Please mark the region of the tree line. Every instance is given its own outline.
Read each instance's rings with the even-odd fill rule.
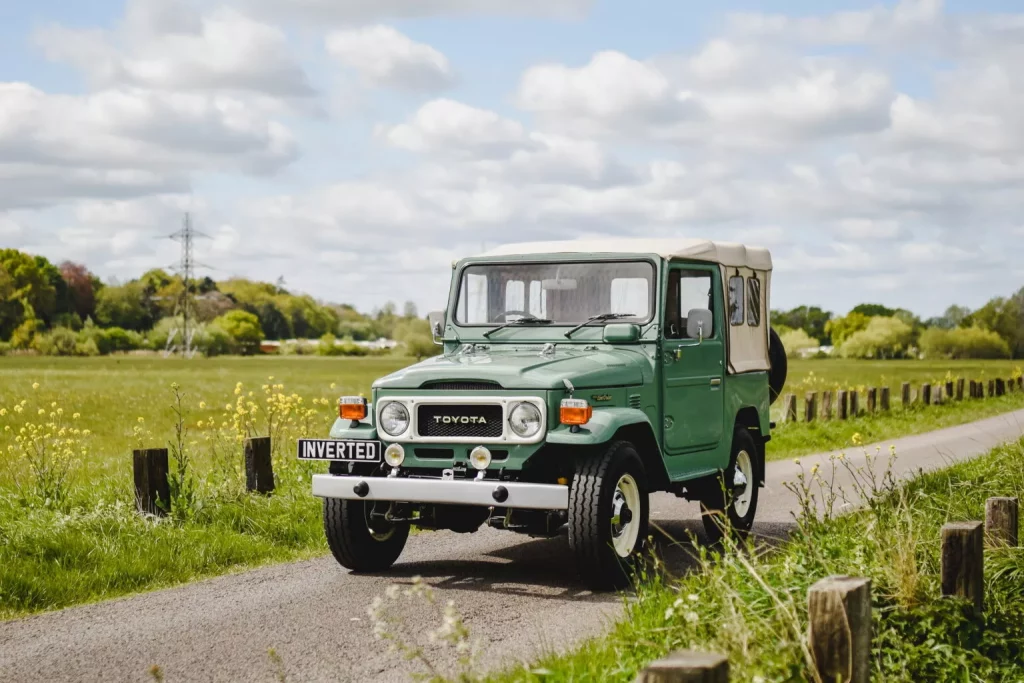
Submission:
[[[141,349],[163,349],[174,332],[181,329],[185,283],[179,275],[154,268],[135,279],[122,283],[104,283],[84,265],[67,260],[56,266],[43,256],[27,254],[15,249],[0,249],[0,351],[29,349],[49,355],[97,355]],[[263,340],[319,340],[314,350],[325,355],[362,355],[370,351],[355,342],[386,338],[401,342],[402,350],[420,357],[434,353],[427,320],[420,318],[413,302],[406,302],[400,312],[392,301],[366,315],[350,305],[321,302],[308,295],[293,294],[280,285],[234,277],[219,282],[207,277],[189,283],[195,346],[206,355],[257,353]],[[303,353],[309,346],[286,346],[281,348]]]
[[[860,304],[841,317],[818,307],[801,306],[788,311],[772,310],[772,322],[789,354],[797,355],[818,349],[821,356],[827,353],[821,347],[833,347],[832,354],[848,358],[910,358],[955,359],[1024,358],[1024,287],[1009,297],[995,297],[977,310],[955,305],[951,306],[940,316],[923,320],[907,309],[892,309],[880,304]]]

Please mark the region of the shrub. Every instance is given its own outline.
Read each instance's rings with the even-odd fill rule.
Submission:
[[[233,339],[238,350],[245,355],[251,355],[257,353],[264,334],[257,316],[246,311],[240,310],[232,310],[215,320],[213,324],[227,333]]]
[[[786,351],[788,357],[800,357],[801,351],[818,347],[819,342],[802,329],[791,329],[783,333],[779,333],[782,344]]]
[[[866,328],[849,336],[840,348],[840,354],[847,358],[877,359],[905,358],[913,340],[913,330],[910,325],[895,317],[872,317]]]
[[[316,348],[317,355],[326,356],[363,356],[368,355],[368,349],[358,345],[350,338],[344,339],[339,343],[334,335],[329,333],[322,336],[319,343]]]
[[[942,358],[951,359],[1003,359],[1011,357],[1011,350],[1007,342],[998,333],[977,327],[949,329],[929,328],[922,333],[920,340],[921,349],[926,357],[936,359]]]
[[[31,346],[42,355],[51,356],[74,356],[79,355],[78,344],[78,338],[75,332],[67,328],[57,328],[48,333],[36,335]]]

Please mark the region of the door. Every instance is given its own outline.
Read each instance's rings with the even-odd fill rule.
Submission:
[[[665,448],[669,455],[716,448],[723,438],[724,396],[724,331],[722,323],[722,297],[719,272],[715,266],[686,265],[670,267],[666,285],[664,335],[662,358],[664,383],[663,422]],[[712,310],[714,325],[702,340],[687,337],[687,313],[694,308],[706,308]]]

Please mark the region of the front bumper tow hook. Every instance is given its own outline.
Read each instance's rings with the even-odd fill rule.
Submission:
[[[505,502],[508,498],[508,490],[503,486],[499,486],[494,489],[492,496],[496,502],[501,503]]]
[[[364,481],[359,481],[353,488],[354,493],[361,498],[365,497],[369,492],[369,488],[368,484]]]

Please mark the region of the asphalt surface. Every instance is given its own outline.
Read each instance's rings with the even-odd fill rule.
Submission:
[[[374,638],[366,610],[374,596],[382,594],[390,583],[408,585],[417,574],[434,587],[441,602],[452,599],[475,638],[482,639],[482,668],[492,669],[566,647],[602,632],[622,613],[623,597],[612,594],[592,594],[575,581],[564,537],[539,540],[489,529],[466,535],[438,531],[413,536],[395,567],[387,575],[351,575],[328,558],[275,566],[126,598],[0,623],[0,681],[152,681],[151,666],[159,665],[166,681],[336,681],[404,681],[424,665],[407,662]],[[1024,410],[966,425],[882,444],[875,466],[883,470],[891,444],[899,453],[895,468],[904,475],[972,457],[1024,434]],[[796,498],[782,483],[793,480],[800,467],[791,461],[769,463],[767,487],[761,490],[756,533],[764,539],[783,539],[791,528]],[[696,505],[664,493],[652,498],[652,522],[673,538],[684,539],[688,530],[700,531]],[[409,601],[403,617],[411,632],[422,633],[440,626],[436,611]],[[687,553],[666,542],[661,550],[671,571],[684,572],[689,566]],[[451,667],[455,656],[437,645],[425,651],[436,666]],[[817,462],[828,467],[827,455],[800,458],[805,470]],[[864,456],[850,452],[847,459],[863,464]]]

